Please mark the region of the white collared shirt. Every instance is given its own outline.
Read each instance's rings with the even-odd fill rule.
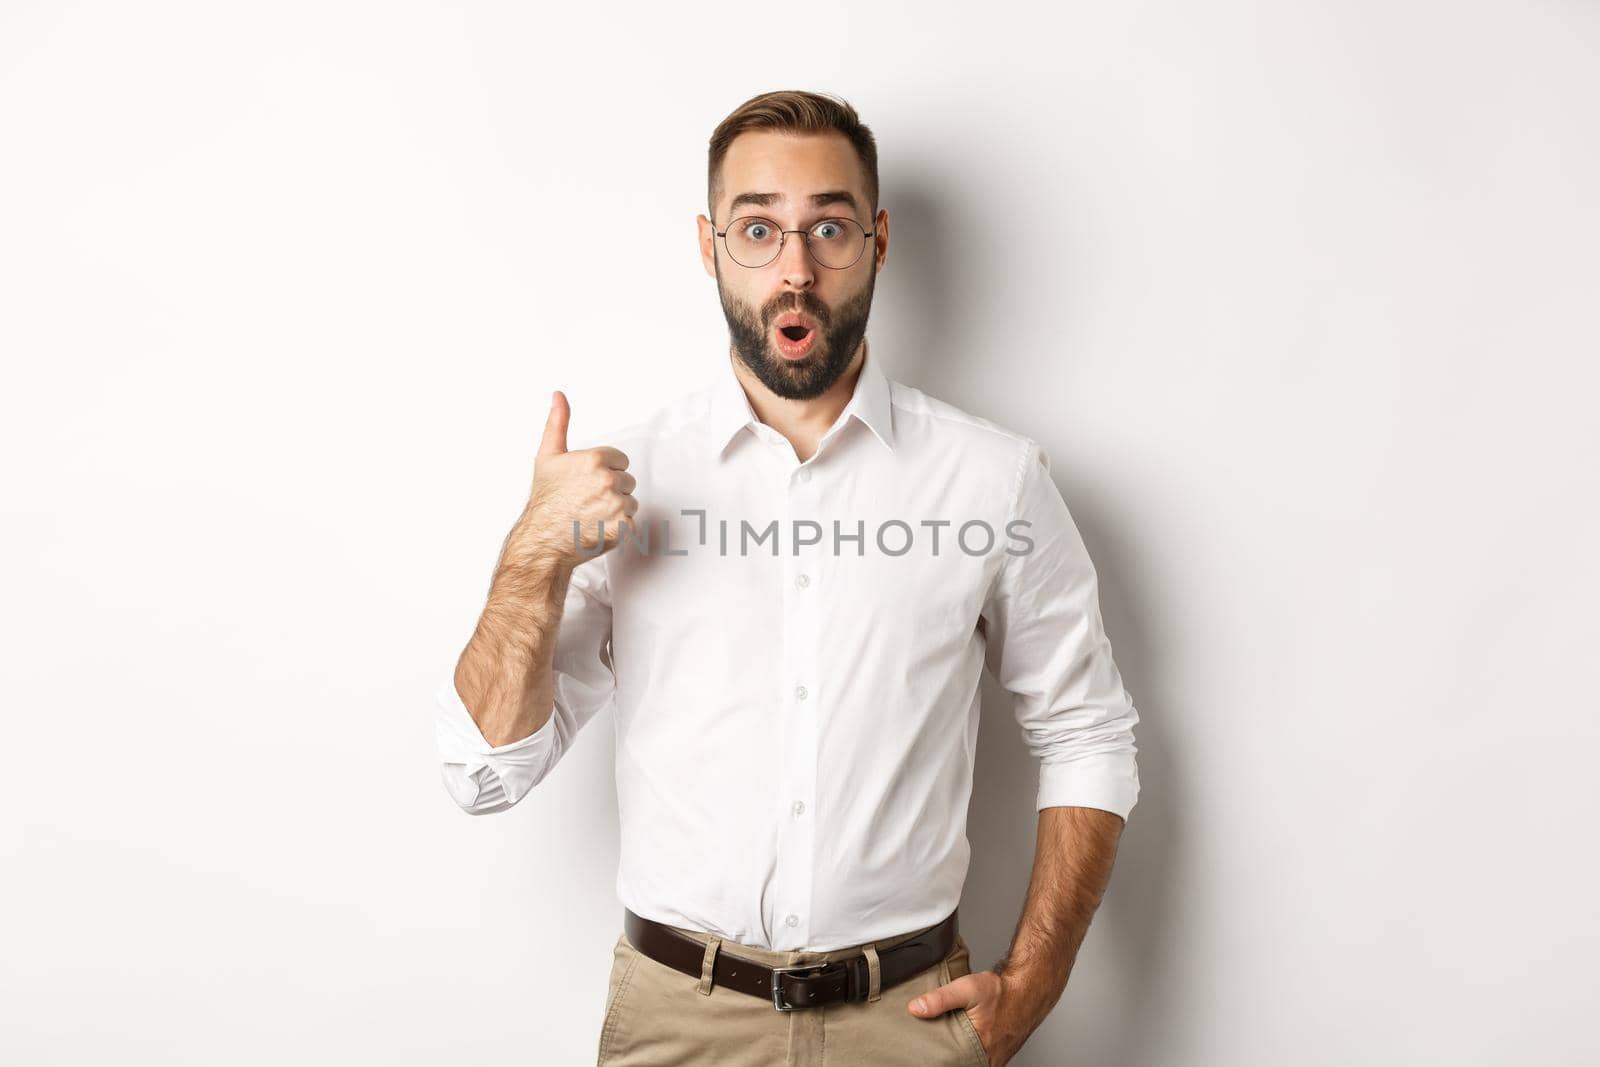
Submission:
[[[642,422],[593,440],[625,451],[636,479],[637,523],[649,546],[629,540],[574,569],[557,640],[553,717],[535,734],[504,746],[488,746],[448,677],[437,693],[437,734],[447,791],[470,814],[500,812],[519,802],[552,771],[588,721],[604,708],[613,708],[620,826],[619,901],[640,916],[775,950],[830,950],[899,934],[941,922],[958,904],[971,854],[965,831],[978,732],[980,672],[985,665],[1015,698],[1013,712],[1027,747],[1040,763],[1036,806],[1083,805],[1127,816],[1139,793],[1132,728],[1139,721],[1102,627],[1095,571],[1038,443],[885,377],[869,349],[851,399],[804,464],[786,438],[757,419],[731,366]]]

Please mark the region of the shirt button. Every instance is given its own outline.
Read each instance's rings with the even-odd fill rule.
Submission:
[[[808,691],[805,686],[799,684],[795,689],[795,694],[798,700],[806,700]]]
[[[785,923],[790,927],[794,927],[798,925],[799,920],[797,915],[789,914],[786,918]]]
[[[795,816],[803,814],[805,807],[803,801],[795,801],[792,806],[792,811]]]
[[[796,473],[796,477],[798,481],[803,483],[808,481],[810,477],[810,471],[806,468],[799,468]]]
[[[806,588],[809,584],[809,577],[805,574],[801,574],[796,577],[795,582],[796,587],[802,589]]]

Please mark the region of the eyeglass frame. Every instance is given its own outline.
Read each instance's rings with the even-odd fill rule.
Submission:
[[[817,266],[827,269],[846,270],[853,267],[859,262],[868,242],[875,234],[875,230],[868,231],[858,220],[845,216],[829,216],[818,220],[812,225],[818,225],[831,220],[849,221],[863,230],[863,243],[855,259],[845,266],[833,267],[823,263],[812,252],[809,241],[809,230],[779,230],[780,240],[778,248],[771,260],[757,266],[751,266],[741,263],[729,250],[729,257],[732,262],[746,269],[762,269],[777,261],[781,254],[789,232],[802,234],[804,246],[807,254]],[[763,215],[740,215],[726,224],[731,229],[732,223],[749,218],[757,218],[778,225],[777,221]],[[726,237],[728,230],[716,231],[713,222],[713,235],[724,239],[724,249],[727,250]]]

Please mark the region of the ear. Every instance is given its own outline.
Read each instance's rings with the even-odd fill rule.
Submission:
[[[703,214],[698,214],[696,218],[698,241],[703,268],[709,277],[715,278],[716,274],[715,263],[715,235],[713,223]]]
[[[890,233],[889,215],[886,209],[880,209],[876,217],[874,225],[874,238],[875,272],[882,270],[886,260]]]

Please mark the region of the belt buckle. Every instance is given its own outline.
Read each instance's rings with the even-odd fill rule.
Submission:
[[[826,969],[827,964],[803,964],[775,966],[771,968],[771,991],[773,1004],[776,1010],[782,1012],[789,1012],[806,1009],[810,1005],[791,1005],[785,1000],[780,975],[802,971],[821,971]]]

